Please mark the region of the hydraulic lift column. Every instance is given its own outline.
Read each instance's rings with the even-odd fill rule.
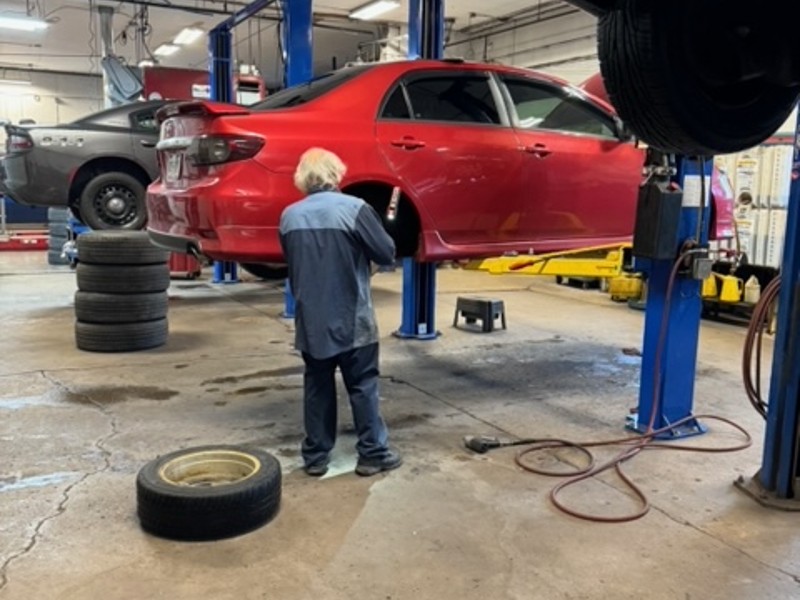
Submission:
[[[679,159],[674,166],[669,164],[667,157],[656,152],[648,152],[648,163],[653,156],[662,157],[646,167],[650,180],[642,189],[639,200],[633,249],[638,268],[646,274],[648,288],[639,401],[637,413],[628,417],[628,428],[643,434],[666,427],[671,428],[657,437],[672,439],[704,433],[706,429],[692,417],[698,341],[702,304],[700,285],[710,269],[706,251],[709,232],[711,161],[703,161],[704,184],[701,179],[700,161]],[[691,252],[673,280],[672,275],[676,260],[687,251]],[[679,420],[681,425],[672,427]]]
[[[762,466],[758,473],[746,483],[741,477],[736,483],[759,502],[765,505],[788,510],[800,510],[800,380],[800,124],[799,120],[795,140],[791,189],[789,201],[779,301],[777,330],[773,354],[773,364],[767,413],[766,433]]]
[[[402,338],[428,340],[436,338],[438,334],[435,323],[436,279],[436,263],[421,263],[407,257],[403,262],[402,312],[401,324],[395,335]],[[409,0],[408,49],[408,59],[426,58],[431,59],[439,59],[443,57],[444,47],[444,0]]]

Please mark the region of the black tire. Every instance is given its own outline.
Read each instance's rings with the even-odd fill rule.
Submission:
[[[67,236],[62,236],[50,235],[48,239],[48,246],[50,249],[57,250],[60,252],[65,243],[69,240]]]
[[[69,217],[69,208],[60,208],[50,207],[47,211],[47,215],[48,223],[66,223]]]
[[[107,172],[94,177],[83,190],[80,197],[78,208],[83,222],[92,229],[97,230],[117,229],[138,230],[142,229],[146,222],[145,185],[133,176],[122,172]]]
[[[771,83],[765,75],[737,83],[735,58],[754,59],[760,64],[769,59],[763,55],[763,48],[750,49],[746,34],[732,49],[729,38],[738,39],[740,31],[752,27],[753,38],[772,35],[762,29],[767,21],[742,22],[736,15],[747,19],[742,2],[729,9],[735,15],[725,18],[713,12],[720,3],[695,0],[619,0],[616,8],[602,16],[599,23],[598,38],[601,68],[609,97],[622,119],[640,139],[665,152],[695,156],[708,156],[735,152],[755,146],[776,131],[787,119],[797,101],[800,86]],[[753,16],[760,11],[750,10]]]
[[[232,446],[204,446],[173,452],[150,462],[141,469],[137,477],[137,512],[142,528],[149,533],[170,539],[192,541],[213,540],[236,536],[253,530],[270,521],[279,511],[281,496],[281,468],[276,458],[262,450]]]
[[[76,269],[78,290],[89,292],[126,294],[137,293],[162,292],[168,289],[170,282],[169,266],[165,264],[128,266],[83,264],[80,261]]]
[[[66,238],[68,235],[68,228],[66,222],[50,222],[48,228],[49,235],[52,237],[62,237]]]
[[[240,263],[240,265],[245,271],[258,278],[266,280],[275,280],[286,279],[288,276],[288,267],[281,265],[254,263]]]
[[[48,249],[47,260],[48,264],[56,266],[61,265],[70,265],[70,260],[66,257],[62,257],[60,248],[56,250],[52,249]]]
[[[136,323],[110,324],[86,323],[77,320],[75,326],[76,344],[79,349],[87,351],[100,352],[126,352],[144,350],[158,347],[166,343],[168,335],[168,323],[166,318],[152,321]]]
[[[112,324],[145,322],[166,318],[168,310],[168,292],[141,293],[137,294],[111,294],[77,291],[75,295],[75,313],[77,320],[86,323]]]
[[[148,234],[143,231],[93,231],[78,236],[77,240],[78,258],[80,262],[98,265],[142,265],[167,263],[169,259],[169,252],[156,246],[151,242]]]

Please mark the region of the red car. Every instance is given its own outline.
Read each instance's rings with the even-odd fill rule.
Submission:
[[[293,186],[293,173],[302,152],[315,145],[336,152],[349,168],[341,189],[374,205],[396,242],[399,255],[426,261],[494,256],[509,252],[543,252],[630,240],[643,158],[608,104],[558,79],[520,68],[455,61],[407,61],[348,67],[311,82],[282,91],[249,108],[203,101],[171,105],[161,111],[161,138],[158,147],[161,175],[148,189],[148,230],[155,243],[179,252],[198,252],[214,259],[253,263],[282,261],[277,232],[281,211],[302,196]]]

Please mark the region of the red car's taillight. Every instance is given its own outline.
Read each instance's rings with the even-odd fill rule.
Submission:
[[[253,157],[261,150],[265,142],[263,138],[255,136],[229,135],[206,135],[195,138],[191,143],[186,153],[188,159],[194,164],[199,166],[212,165],[241,160]]]

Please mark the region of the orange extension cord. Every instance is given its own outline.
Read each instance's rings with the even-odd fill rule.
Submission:
[[[752,437],[743,427],[728,419],[713,415],[690,416],[661,429],[653,429],[660,400],[661,369],[657,368],[654,375],[653,396],[651,419],[644,435],[581,443],[558,439],[543,439],[534,441],[515,456],[516,463],[526,471],[547,476],[568,476],[566,480],[554,487],[549,494],[550,499],[559,510],[574,517],[595,522],[613,523],[628,522],[641,518],[649,512],[650,504],[645,494],[622,470],[622,464],[647,449],[717,453],[738,451],[749,447],[752,443]],[[640,502],[642,506],[638,511],[622,516],[608,516],[585,513],[569,507],[559,500],[558,495],[564,489],[596,476],[612,468]],[[657,436],[693,419],[715,420],[727,424],[744,435],[744,442],[730,446],[713,448],[662,443],[654,441]],[[553,448],[572,448],[582,453],[588,458],[589,464],[583,469],[568,473],[550,471],[531,466],[524,458],[536,452]],[[696,249],[683,252],[674,265],[669,277],[659,339],[656,351],[655,364],[660,365],[665,345],[672,294],[679,270],[689,256],[702,251]],[[623,450],[613,458],[599,465],[595,465],[594,457],[588,448],[612,445],[624,446]]]

